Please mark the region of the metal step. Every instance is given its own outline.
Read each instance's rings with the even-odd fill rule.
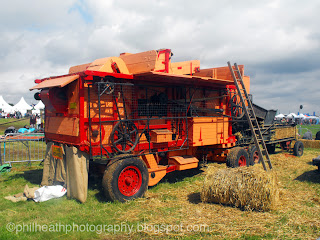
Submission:
[[[173,157],[169,157],[168,164],[170,164],[175,165],[177,170],[184,170],[194,168],[196,168],[198,165],[199,160],[196,157],[192,156],[171,156]]]

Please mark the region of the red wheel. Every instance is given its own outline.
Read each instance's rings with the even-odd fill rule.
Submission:
[[[139,158],[128,155],[124,155],[112,159],[106,168],[103,178],[102,183],[106,197],[110,200],[124,202],[136,198],[143,196],[148,187],[149,178],[148,169],[145,163]]]
[[[259,154],[255,145],[250,145],[248,149],[249,161],[249,165],[254,165],[259,163],[260,161],[260,159]]]
[[[243,166],[247,166],[246,160],[247,161],[245,156],[241,155],[243,156],[240,156],[238,163],[238,167],[239,165],[240,167]]]
[[[293,152],[295,156],[299,156],[299,157],[303,155],[304,147],[303,143],[301,141],[297,141],[294,145]]]
[[[249,159],[247,151],[243,148],[239,147],[234,147],[236,148],[232,148],[227,156],[226,162],[228,167],[232,167],[233,168],[243,166],[249,166]]]
[[[259,161],[259,154],[256,150],[253,154],[253,161],[254,163],[258,163]]]
[[[137,167],[133,166],[129,166],[122,170],[122,171],[119,176],[118,181],[118,187],[120,192],[124,195],[130,197],[137,193],[141,187],[142,181],[142,176],[140,171]]]

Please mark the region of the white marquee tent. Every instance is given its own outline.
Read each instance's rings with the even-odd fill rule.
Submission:
[[[298,115],[295,114],[295,113],[291,113],[286,117],[289,118],[299,118]]]
[[[285,115],[281,114],[279,114],[274,117],[279,120],[285,117]]]
[[[0,96],[0,109],[5,113],[9,113],[13,112],[13,107],[8,104],[3,98],[4,97]]]
[[[32,111],[33,114],[40,114],[40,110],[42,110],[46,107],[45,106],[41,100],[34,106],[34,109]]]
[[[26,102],[24,98],[22,96],[20,100],[16,105],[13,106],[13,110],[16,111],[20,111],[22,115],[25,115],[27,112],[27,110],[32,110],[32,107],[28,104]]]

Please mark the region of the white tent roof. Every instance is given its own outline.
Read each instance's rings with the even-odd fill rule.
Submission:
[[[282,114],[279,114],[275,116],[275,118],[280,119],[284,118],[286,116]]]
[[[318,117],[314,116],[308,116],[305,118],[314,119],[318,119]]]
[[[297,116],[300,118],[306,118],[306,116],[301,113]]]
[[[298,114],[297,116],[295,113],[291,113],[286,117],[289,118],[298,118]]]
[[[0,96],[0,108],[5,112],[11,112],[13,109],[13,107],[8,104],[3,98],[4,97]]]
[[[45,106],[41,100],[34,106],[35,111],[36,110],[44,109],[45,107]]]
[[[41,113],[40,109],[41,110],[45,108],[45,106],[41,100],[33,107],[32,114],[39,114]]]
[[[15,111],[26,112],[27,110],[31,110],[32,108],[29,104],[28,105],[23,97],[22,96],[20,100],[15,106],[14,104],[13,108]]]

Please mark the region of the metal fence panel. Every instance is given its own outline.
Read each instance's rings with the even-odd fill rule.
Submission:
[[[34,161],[41,161],[44,159],[46,150],[46,143],[44,140],[44,133],[29,133],[23,134],[11,133],[13,134],[8,134],[0,140],[0,165],[7,163],[29,162],[30,163]]]

